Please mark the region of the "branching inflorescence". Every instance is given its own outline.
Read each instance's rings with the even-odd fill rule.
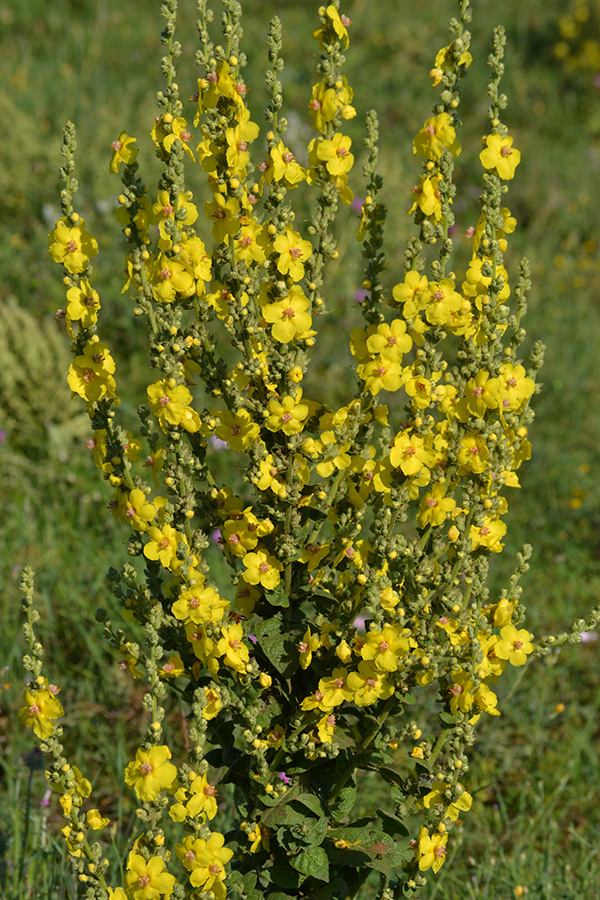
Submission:
[[[412,145],[424,165],[409,210],[416,226],[399,273],[390,281],[382,247],[386,208],[380,200],[375,112],[367,117],[367,187],[358,234],[364,260],[364,324],[349,335],[356,371],[341,409],[304,394],[302,381],[320,342],[316,319],[326,310],[323,289],[328,262],[339,256],[333,226],[339,204],[351,204],[352,144],[343,127],[355,114],[352,89],[342,72],[351,23],[334,2],[318,9],[319,78],[306,102],[315,134],[303,167],[287,144],[281,81],[281,23],[274,18],[269,29],[267,133],[262,142],[247,104],[239,2],[223,0],[222,44],[211,43],[212,12],[199,0],[200,76],[187,114],[177,81],[176,1],[163,5],[164,78],[151,137],[164,169],[154,192],[140,180],[135,139],[123,131],[112,146],[111,170],[122,177],[119,217],[128,249],[125,291],[133,297],[133,314],[147,323],[152,374],[135,435],[119,424],[116,366],[98,323],[100,304],[90,262],[99,249],[74,207],[74,127],[64,129],[61,218],[50,235],[50,254],[65,270],[67,329],[74,341],[68,386],[88,405],[95,462],[114,489],[111,512],[130,531],[131,562],[108,576],[123,609],[124,631],[99,612],[106,635],[134,674],[146,680],[147,731],[123,778],[139,800],[140,831],[127,858],[123,886],[107,887],[105,850],[89,836],[108,824],[96,808],[83,813],[91,783],[63,757],[57,691],[41,673],[41,647],[34,636],[31,585],[26,584],[31,680],[21,715],[54,757],[46,776],[61,796],[66,836],[84,896],[157,900],[161,898],[355,897],[373,872],[380,876],[379,898],[411,896],[443,865],[452,825],[472,805],[465,774],[480,715],[500,716],[494,685],[508,665],[522,666],[531,652],[543,654],[552,639],[535,643],[523,624],[519,578],[527,569],[527,546],[506,589],[492,599],[486,586],[489,556],[503,551],[507,489],[519,488],[517,469],[530,455],[528,429],[543,349],[536,343],[526,368],[518,357],[530,275],[524,261],[512,291],[503,256],[516,223],[503,199],[521,157],[501,118],[507,99],[499,92],[505,34],[495,30],[490,58],[490,123],[479,158],[483,168],[480,219],[470,233],[473,254],[462,282],[451,271],[460,82],[470,66],[469,1],[465,0],[431,72],[438,100]],[[357,779],[369,770],[389,785],[389,804],[356,821]],[[171,696],[183,705],[189,721],[188,757],[175,759],[164,717]],[[207,447],[225,441],[239,475],[236,489],[220,480]],[[231,583],[219,588],[205,553],[216,530]],[[294,218],[295,191],[313,197],[313,212],[305,227]],[[191,187],[203,171],[211,198],[199,209]],[[128,621],[143,627],[144,642],[127,637]]]

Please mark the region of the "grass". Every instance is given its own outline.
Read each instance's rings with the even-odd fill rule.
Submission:
[[[600,342],[597,295],[600,238],[595,201],[600,187],[600,130],[593,71],[566,71],[552,56],[564,3],[508,0],[504,4],[478,3],[473,24],[475,63],[465,87],[464,163],[460,177],[456,240],[477,217],[475,155],[485,123],[485,59],[490,28],[501,14],[508,33],[506,88],[510,103],[506,118],[524,155],[508,201],[519,222],[508,263],[514,272],[520,252],[531,256],[534,280],[527,326],[531,337],[547,343],[543,393],[536,399],[532,460],[521,469],[523,487],[512,499],[507,547],[492,569],[492,592],[507,581],[516,551],[525,540],[535,545],[530,571],[523,582],[531,629],[538,635],[564,628],[597,601],[600,587],[598,454],[600,427],[596,349]],[[67,748],[96,747],[82,762],[97,774],[104,807],[131,834],[132,801],[111,792],[139,733],[134,712],[141,690],[117,667],[115,655],[102,644],[94,617],[96,606],[112,607],[104,573],[126,561],[126,539],[106,513],[107,495],[82,444],[83,436],[76,424],[57,432],[51,425],[72,420],[59,350],[48,375],[34,355],[23,365],[28,377],[17,386],[17,426],[0,418],[0,475],[4,487],[0,568],[0,793],[11,814],[0,827],[0,884],[2,895],[10,898],[75,896],[61,843],[55,836],[60,821],[55,802],[45,808],[43,774],[26,766],[33,744],[15,720],[22,690],[18,568],[30,563],[36,570],[49,668],[63,688]],[[119,184],[108,172],[108,146],[121,129],[143,136],[154,114],[153,93],[160,85],[157,11],[149,4],[131,22],[118,0],[56,0],[52,3],[1,1],[0,110],[8,129],[0,172],[0,302],[6,322],[9,299],[29,315],[18,327],[25,343],[43,341],[52,315],[63,302],[62,287],[47,256],[47,230],[58,209],[55,177],[61,128],[66,117],[78,122],[81,195],[85,217],[103,245],[100,273],[105,321],[109,320],[120,367],[134,390],[146,380],[139,364],[144,335],[132,329],[122,295],[118,231],[111,215]],[[598,757],[598,643],[591,642],[531,664],[502,686],[502,718],[485,722],[469,776],[476,802],[452,840],[453,855],[422,893],[422,900],[505,899],[521,896],[565,900],[594,895],[600,874],[597,854],[600,769]],[[352,0],[345,6],[354,23],[347,70],[359,115],[349,128],[357,147],[367,107],[376,106],[381,122],[381,167],[390,214],[387,233],[389,260],[398,259],[410,225],[404,212],[416,173],[410,142],[434,100],[426,78],[435,50],[446,41],[445,22],[455,9],[448,1],[436,0],[413,12],[391,0]],[[246,0],[249,59],[248,81],[255,110],[265,98],[260,73],[266,57],[265,22],[275,12],[284,19],[287,62],[284,85],[293,135],[301,136],[311,76],[312,54],[304,51],[315,20],[305,3]],[[359,323],[355,294],[362,278],[360,271],[341,265],[330,281],[336,313],[323,323],[321,339],[332,367],[316,375],[314,389],[327,377],[342,393],[348,369],[337,335]],[[352,247],[355,220],[349,211],[340,223],[340,248]],[[55,399],[51,422],[40,424],[39,394],[43,388]],[[184,30],[193,35],[193,4],[182,1]],[[196,76],[188,51],[185,83],[192,93]],[[142,153],[151,180],[153,159],[146,146]],[[0,369],[7,372],[7,349],[1,350]],[[31,803],[24,805],[31,773]],[[390,286],[398,279],[390,267]]]

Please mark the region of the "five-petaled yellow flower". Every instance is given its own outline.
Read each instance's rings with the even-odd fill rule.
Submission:
[[[169,760],[171,756],[171,752],[168,746],[153,746],[149,751],[139,748],[136,752],[136,758],[128,764],[125,770],[125,783],[133,788],[138,798],[143,801],[154,801],[163,789],[171,789],[176,781],[177,775],[177,769]]]

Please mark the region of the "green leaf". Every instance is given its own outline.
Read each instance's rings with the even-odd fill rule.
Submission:
[[[261,816],[261,821],[267,827],[275,830],[283,826],[289,826],[301,824],[307,821],[307,817],[296,811],[289,804],[275,806],[265,812]]]
[[[406,796],[405,792],[397,787],[392,787],[391,792],[391,798],[393,803],[397,805],[405,801],[406,800]]]
[[[377,770],[381,776],[387,783],[400,786],[404,786],[406,778],[406,774],[405,769],[398,764],[390,763],[386,763],[386,764],[379,766]]]
[[[348,783],[341,791],[329,807],[332,816],[334,820],[339,820],[348,816],[355,804],[357,795],[357,789],[355,783]]]
[[[272,606],[285,607],[285,608],[289,607],[289,596],[282,590],[275,591],[265,591],[265,598]]]
[[[439,716],[440,720],[447,724],[456,724],[458,720],[456,716],[451,714],[446,711],[440,711]]]
[[[243,876],[243,888],[245,892],[249,892],[253,890],[256,885],[257,879],[257,875],[256,871],[250,871]]]
[[[318,521],[323,519],[327,517],[327,512],[317,507],[309,506],[304,508],[308,518],[314,521]]]
[[[350,867],[358,868],[369,865],[372,857],[366,851],[356,847],[336,847],[334,843],[328,843],[326,846],[326,852],[331,863],[337,866]]]
[[[315,819],[311,817],[306,817],[301,824],[291,826],[290,831],[293,836],[305,844],[312,845],[321,845],[327,831],[327,818]]]
[[[346,841],[352,846],[360,844],[359,849],[366,849],[368,845],[377,840],[381,836],[385,837],[385,833],[377,831],[370,827],[354,827],[350,825],[331,828],[328,832],[328,837],[332,840],[342,840]]]
[[[305,879],[305,876],[291,867],[286,857],[282,855],[278,857],[270,870],[272,882],[282,888],[297,890]],[[269,894],[269,899],[273,896]],[[287,895],[278,895],[283,897]]]
[[[403,860],[410,858],[412,853],[408,848],[408,841],[396,842],[393,837],[381,830],[366,828],[341,827],[329,830],[328,836],[334,843],[328,852],[332,861],[336,863],[346,861],[346,865],[365,865],[383,873],[389,878],[395,869],[401,866]],[[345,849],[335,847],[335,841],[346,840],[350,846]],[[357,859],[360,854],[362,861],[358,864]],[[345,855],[340,859],[337,851]]]
[[[311,811],[320,818],[326,814],[317,796],[313,794],[303,793],[294,798],[296,802],[300,803]]]
[[[311,900],[336,900],[346,900],[349,893],[348,883],[340,876],[338,876],[326,885],[320,888],[315,892],[311,892]]]
[[[274,719],[282,713],[281,707],[273,696],[271,694],[268,699],[268,703],[265,704],[256,716],[256,724],[261,726],[264,729],[269,727]]]
[[[286,633],[282,633],[282,625],[280,617],[277,615],[254,626],[253,630],[262,651],[278,672],[288,678],[292,675],[299,665],[299,656],[293,642]]]
[[[313,877],[319,880],[327,882],[329,878],[329,863],[327,854],[325,850],[322,846],[316,846],[303,851],[296,856],[290,859],[290,865],[295,869],[303,874]]]
[[[395,871],[399,869],[404,861],[412,858],[415,852],[408,847],[408,841],[385,845],[382,841],[371,847],[372,851],[376,849],[379,851],[373,857],[369,867],[384,874],[388,879],[392,877]]]
[[[398,834],[407,835],[410,833],[404,821],[393,814],[389,813],[382,809],[376,809],[377,812],[382,821],[386,833],[390,835]]]

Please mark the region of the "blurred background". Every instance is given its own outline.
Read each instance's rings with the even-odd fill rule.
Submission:
[[[159,2],[125,4],[120,0],[0,0],[0,118],[3,128],[0,175],[0,783],[3,809],[13,810],[0,825],[0,888],[4,858],[10,871],[24,844],[23,806],[29,778],[32,786],[28,856],[47,873],[54,850],[51,826],[61,823],[54,800],[48,801],[31,740],[15,721],[23,684],[18,579],[22,565],[35,567],[49,671],[62,690],[67,745],[77,763],[77,748],[86,746],[85,773],[95,772],[100,804],[128,830],[132,802],[113,793],[140,729],[135,710],[143,691],[102,643],[93,615],[97,606],[113,607],[104,576],[126,560],[126,536],[106,510],[108,495],[86,447],[88,418],[68,390],[69,340],[54,314],[65,303],[60,272],[47,253],[47,235],[59,213],[57,174],[62,127],[70,118],[78,129],[78,209],[100,245],[94,285],[101,295],[100,334],[108,338],[120,372],[125,420],[135,425],[135,408],[147,384],[144,326],[130,315],[131,303],[122,293],[124,259],[115,213],[120,184],[108,169],[110,145],[123,129],[137,137],[143,178],[152,186],[159,170],[150,138],[156,91],[161,88]],[[526,540],[535,545],[530,571],[523,581],[529,629],[537,635],[566,628],[598,601],[600,583],[599,376],[600,320],[600,2],[589,0],[477,0],[472,25],[474,62],[463,85],[461,154],[457,174],[455,270],[461,278],[470,249],[462,235],[478,218],[480,136],[487,131],[486,60],[492,27],[502,23],[507,33],[505,91],[510,102],[504,118],[523,157],[506,200],[518,223],[505,261],[514,283],[520,255],[528,255],[534,275],[527,326],[530,343],[541,338],[548,348],[532,431],[533,457],[519,472],[523,490],[511,493],[507,547],[492,566],[492,591],[498,593],[512,571],[515,553]],[[422,898],[594,897],[599,873],[600,807],[598,634],[591,632],[574,646],[506,675],[500,688],[502,717],[485,722],[468,785],[475,798],[474,807],[451,837],[449,858]],[[420,169],[411,142],[436,99],[428,74],[438,49],[448,42],[447,22],[458,10],[451,0],[410,4],[396,0],[347,0],[342,9],[352,20],[346,70],[358,115],[348,126],[357,160],[350,184],[360,200],[365,112],[373,106],[379,114],[390,287],[403,277],[398,266],[412,224],[406,213]],[[275,13],[283,19],[285,69],[282,76],[289,129],[287,141],[300,160],[311,134],[307,105],[314,80],[316,5],[302,0],[245,0],[248,102],[259,125],[267,97],[263,79],[268,21]],[[355,209],[343,206],[339,218],[340,263],[329,274],[330,317],[320,321],[321,359],[306,393],[330,386],[329,402],[344,401],[344,385],[352,385],[348,354],[338,335],[360,324],[357,296],[362,282]],[[181,0],[179,39],[184,45],[178,79],[184,99],[197,88],[195,3]],[[39,896],[71,896],[59,872]],[[201,170],[189,177],[198,202],[205,197]]]

